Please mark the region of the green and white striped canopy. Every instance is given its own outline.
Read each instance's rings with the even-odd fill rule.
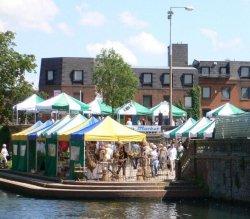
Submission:
[[[62,93],[58,95],[42,102],[42,103],[37,104],[37,110],[40,111],[50,111],[54,110],[69,111],[84,111],[89,109],[89,106],[86,104],[70,96],[65,93]]]
[[[184,132],[193,126],[196,122],[197,121],[191,118],[189,118],[185,123],[181,125],[176,128],[169,131],[164,132],[164,137],[169,138],[176,138],[181,137],[183,132]]]
[[[212,123],[212,121],[205,117],[203,117],[190,128],[184,132],[182,133],[182,137],[192,138],[196,138],[197,137],[197,133],[202,130],[210,124]]]
[[[95,98],[95,100],[94,100],[88,104],[89,106],[90,107],[88,112],[95,115],[107,115],[112,114],[112,107],[104,103],[101,99]]]
[[[45,100],[43,99],[37,95],[35,94],[33,94],[33,95],[29,97],[22,102],[17,104],[13,107],[14,110],[21,111],[32,112],[36,112],[36,105],[39,103],[43,102]]]
[[[206,117],[211,118],[219,116],[229,116],[231,115],[242,114],[246,112],[242,110],[229,103],[227,103],[220,106],[217,108],[206,113]]]
[[[164,101],[162,102],[150,109],[151,112],[153,116],[158,116],[160,112],[164,115],[162,116],[169,116],[169,103],[166,101]],[[186,117],[187,115],[187,113],[183,110],[173,105],[172,104],[172,109],[173,117]]]
[[[213,121],[204,128],[197,133],[197,137],[200,138],[212,138],[213,136],[213,134],[215,126],[215,121]]]
[[[116,114],[121,115],[139,115],[143,116],[150,115],[151,113],[150,109],[149,109],[138,103],[134,101],[129,101],[129,102],[120,107],[115,110]]]

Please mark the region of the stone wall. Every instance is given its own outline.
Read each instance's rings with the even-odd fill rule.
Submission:
[[[195,140],[190,142],[189,147],[189,161],[185,168],[182,169],[182,176],[186,178],[194,178],[200,184],[208,189],[209,197],[218,198],[229,200],[244,201],[250,202],[250,139],[230,139],[216,140],[212,140]]]

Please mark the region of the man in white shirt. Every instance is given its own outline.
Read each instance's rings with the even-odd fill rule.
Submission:
[[[152,175],[154,178],[157,174],[158,170],[159,161],[158,159],[159,155],[157,151],[157,146],[155,145],[153,145],[151,155],[151,163],[152,171]]]
[[[175,169],[175,161],[177,157],[177,151],[175,146],[172,142],[171,149],[169,151],[169,157],[171,168],[171,173],[173,173]]]

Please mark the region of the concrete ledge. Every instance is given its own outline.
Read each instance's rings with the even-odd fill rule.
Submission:
[[[202,194],[198,188],[191,184],[183,182],[182,184],[178,185],[178,183],[172,187],[168,182],[133,182],[128,183],[122,182],[82,182],[77,184],[61,183],[57,183],[18,175],[8,172],[0,172],[0,188],[8,190],[20,194],[31,197],[51,199],[113,199],[136,198],[169,199],[178,198],[176,199],[185,198],[198,198],[202,197]]]

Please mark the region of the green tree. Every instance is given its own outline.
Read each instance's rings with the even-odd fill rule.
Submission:
[[[35,56],[33,55],[22,54],[18,52],[14,49],[16,45],[14,42],[15,38],[15,34],[10,31],[5,32],[0,32],[0,124],[9,124],[11,120],[12,116],[12,106],[26,98],[34,92],[32,85],[25,80],[24,76],[25,72],[29,72],[29,73],[33,72],[36,66],[35,61]]]
[[[201,117],[201,89],[199,85],[195,85],[189,92],[190,97],[191,95],[192,101],[192,108],[187,110],[188,116],[193,118],[197,120]]]
[[[97,92],[101,93],[105,102],[112,107],[113,113],[115,108],[120,106],[129,100],[133,100],[138,84],[138,78],[134,74],[130,66],[126,63],[124,61],[120,55],[116,53],[114,49],[108,50],[102,50],[100,54],[96,57],[93,77],[93,81],[97,88]]]

